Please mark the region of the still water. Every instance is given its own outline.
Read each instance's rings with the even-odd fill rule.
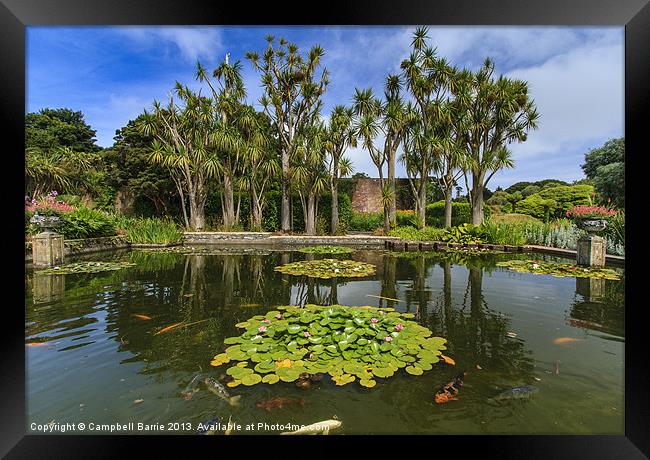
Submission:
[[[497,261],[520,257],[572,262],[538,254],[496,254],[474,256],[433,253],[393,253],[377,250],[359,250],[349,257],[377,265],[376,274],[367,278],[322,280],[280,274],[272,269],[277,265],[311,257],[295,251],[250,250],[234,249],[188,254],[136,251],[87,256],[85,260],[121,260],[135,262],[137,266],[113,272],[48,276],[26,271],[26,343],[47,342],[39,346],[26,346],[28,434],[35,424],[85,424],[85,430],[70,433],[104,434],[108,431],[90,431],[89,426],[133,423],[135,428],[113,433],[194,434],[199,423],[219,418],[235,422],[242,427],[236,434],[278,434],[277,424],[305,425],[337,417],[343,425],[331,434],[450,434],[567,433],[624,434],[624,281],[565,278],[519,273],[495,266]],[[223,338],[241,334],[235,324],[280,305],[302,305],[306,303],[387,306],[417,315],[415,320],[449,341],[445,353],[456,365],[438,364],[419,377],[400,371],[368,390],[356,382],[339,388],[328,377],[304,390],[291,383],[266,384],[228,389],[231,395],[241,395],[241,405],[233,407],[202,386],[189,401],[180,395],[194,376],[220,378],[228,366],[211,367],[211,358],[224,350]],[[465,382],[456,401],[436,405],[434,393],[465,369]],[[528,398],[495,402],[490,399],[505,389],[531,384],[540,390]],[[277,397],[302,398],[302,403],[268,411],[257,407],[257,403]],[[161,328],[178,322],[199,323],[155,335]],[[580,340],[556,345],[553,340],[564,337]],[[150,427],[152,431],[138,431],[138,422]],[[144,321],[133,314],[152,317]],[[393,298],[400,302],[381,299],[374,296]]]

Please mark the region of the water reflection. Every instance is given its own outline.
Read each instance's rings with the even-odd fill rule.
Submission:
[[[537,432],[559,431],[556,421],[537,416],[542,410],[538,401],[554,403],[553,411],[569,407],[589,389],[608,389],[600,392],[611,406],[619,393],[621,344],[607,340],[607,356],[596,356],[604,346],[602,340],[560,349],[542,331],[538,336],[539,322],[553,331],[568,324],[623,337],[624,281],[573,285],[573,280],[514,273],[494,267],[499,258],[523,257],[519,254],[477,256],[454,253],[390,253],[382,251],[358,251],[351,257],[377,265],[377,274],[361,279],[316,279],[276,273],[273,267],[312,256],[286,251],[177,254],[132,251],[121,258],[138,264],[134,268],[90,275],[67,275],[63,286],[52,279],[36,288],[37,276],[28,273],[26,333],[29,341],[51,341],[55,348],[29,347],[30,416],[75,420],[81,396],[103,400],[101,408],[87,405],[87,415],[110,422],[134,416],[158,420],[174,421],[206,418],[206,411],[223,410],[215,396],[204,390],[187,402],[179,394],[198,371],[217,378],[225,369],[210,367],[211,358],[228,346],[222,340],[242,332],[234,325],[279,305],[323,304],[376,305],[414,313],[418,321],[449,342],[445,354],[457,361],[455,366],[440,364],[419,378],[401,373],[369,390],[352,385],[341,388],[327,382],[314,391],[298,393],[307,399],[309,410],[298,413],[259,413],[253,402],[279,394],[290,395],[302,391],[290,385],[239,387],[233,393],[246,395],[248,402],[236,419],[275,420],[284,417],[304,424],[340,415],[349,432],[507,432],[515,422],[539,420]],[[491,407],[486,400],[505,388],[536,383],[535,364],[545,386],[537,398],[522,404]],[[459,401],[439,406],[432,401],[435,391],[464,369],[468,373]],[[619,427],[621,414],[604,418],[585,395],[583,426]],[[550,380],[539,365],[562,359],[562,374]],[[548,290],[548,297],[535,301],[517,289]],[[133,399],[146,399],[135,411]],[[599,340],[600,335],[591,334],[590,340]],[[382,299],[366,297],[380,293]],[[567,432],[580,431],[568,425]],[[132,382],[127,392],[124,381]],[[514,329],[519,336],[507,336]]]

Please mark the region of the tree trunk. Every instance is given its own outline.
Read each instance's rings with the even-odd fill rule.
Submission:
[[[305,230],[305,235],[315,235],[315,227],[316,207],[316,203],[315,194],[310,193],[306,201],[306,209],[303,209],[304,214]]]
[[[481,175],[477,176],[474,172],[472,179],[471,206],[472,210],[472,214],[471,223],[475,225],[479,225],[483,222],[484,216],[483,208],[484,204],[483,193],[484,188],[483,181],[483,176]]]
[[[223,206],[224,206],[222,211],[223,215],[223,223],[226,230],[229,230],[233,228],[235,224],[235,218],[234,195],[232,178],[228,175],[224,175],[223,182]]]
[[[251,190],[251,230],[261,231],[262,227],[262,208],[260,200],[258,198],[256,189],[253,187]]]
[[[290,193],[289,170],[289,155],[287,151],[283,149],[281,158],[282,166],[282,195],[281,218],[281,230],[284,234],[290,232],[291,227],[290,210]]]
[[[426,224],[426,177],[423,176],[419,185],[418,195],[419,195],[417,204],[418,210],[418,228],[423,229]]]
[[[203,231],[205,218],[204,214],[204,207],[200,205],[195,194],[192,191],[189,195],[190,213],[190,227],[195,231]]]
[[[333,176],[331,183],[331,235],[335,235],[338,233],[339,223],[338,200],[338,178]]]
[[[395,157],[396,152],[389,152],[388,159],[388,181],[391,192],[391,196],[389,208],[389,216],[390,228],[396,228],[396,191],[395,168]]]
[[[452,221],[452,188],[450,187],[445,190],[445,227],[451,227]]]

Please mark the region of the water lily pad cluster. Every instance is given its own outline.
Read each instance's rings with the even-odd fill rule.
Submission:
[[[506,267],[514,271],[538,274],[546,274],[558,277],[574,277],[595,278],[615,280],[619,280],[620,276],[616,271],[612,269],[592,267],[585,267],[576,265],[548,262],[537,260],[509,260],[511,261],[497,262],[496,266]]]
[[[276,267],[274,270],[286,274],[294,275],[298,276],[303,275],[310,277],[326,279],[337,277],[364,277],[374,274],[376,269],[375,265],[367,263],[349,260],[331,259],[321,259],[319,260],[311,260],[295,262]]]
[[[257,315],[235,326],[245,330],[240,336],[225,339],[224,344],[229,345],[224,352],[215,356],[211,362],[213,366],[236,363],[225,372],[234,379],[227,384],[231,387],[242,385],[250,386],[261,382],[271,384],[281,381],[292,382],[310,375],[328,373],[336,385],[343,385],[357,381],[364,387],[371,388],[375,386],[377,378],[389,378],[401,369],[412,375],[421,375],[441,359],[441,351],[445,349],[446,339],[433,336],[429,329],[409,320],[414,315],[407,313],[400,313],[391,308],[307,305],[303,308],[294,306],[280,307],[263,315]]]
[[[125,262],[98,262],[79,262],[67,264],[47,269],[37,270],[37,273],[42,274],[69,274],[92,273],[96,273],[106,271],[111,271],[118,270],[136,265],[135,263]]]
[[[349,254],[355,252],[354,248],[340,246],[324,245],[320,245],[318,246],[312,246],[299,249],[298,251],[303,253],[316,254]]]

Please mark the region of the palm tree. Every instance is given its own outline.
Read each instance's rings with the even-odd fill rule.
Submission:
[[[66,192],[75,191],[85,183],[83,173],[90,170],[97,158],[94,153],[78,152],[68,147],[58,147],[46,150],[34,147],[26,149],[25,158],[26,193],[31,193],[32,198],[40,198],[48,192],[54,190]]]
[[[281,37],[276,48],[274,36],[266,36],[267,48],[261,57],[255,52],[249,52],[245,55],[251,62],[254,68],[262,74],[262,85],[265,93],[260,100],[261,105],[277,131],[278,146],[282,172],[282,189],[281,230],[288,233],[291,229],[290,208],[290,182],[291,168],[290,161],[298,146],[297,136],[320,110],[322,103],[321,96],[325,92],[328,82],[328,72],[325,68],[317,80],[316,73],[325,51],[319,46],[313,46],[305,56],[300,54],[298,46]]]
[[[350,175],[353,171],[352,162],[343,156],[348,146],[356,147],[357,141],[354,125],[354,110],[337,104],[334,108],[330,117],[329,126],[326,133],[326,138],[325,147],[329,157],[329,163],[328,167],[330,179],[331,201],[331,234],[335,236],[338,232],[339,223],[338,202],[338,183],[339,177],[344,177]]]
[[[537,128],[539,116],[533,100],[529,96],[527,82],[501,76],[495,81],[493,77],[494,64],[490,59],[486,59],[482,67],[476,73],[465,69],[457,74],[455,86],[452,90],[456,97],[459,122],[456,128],[463,146],[463,173],[472,208],[472,224],[479,224],[483,222],[483,191],[494,174],[501,169],[514,167],[512,155],[507,145],[513,142],[525,142],[529,131]],[[469,187],[469,174],[472,178],[472,185]]]
[[[328,172],[325,166],[326,127],[317,117],[311,124],[304,127],[301,133],[297,135],[297,145],[295,150],[291,172],[292,183],[298,192],[302,206],[305,226],[305,233],[313,236],[316,232],[315,222],[318,211],[319,195],[326,189],[328,182]]]

